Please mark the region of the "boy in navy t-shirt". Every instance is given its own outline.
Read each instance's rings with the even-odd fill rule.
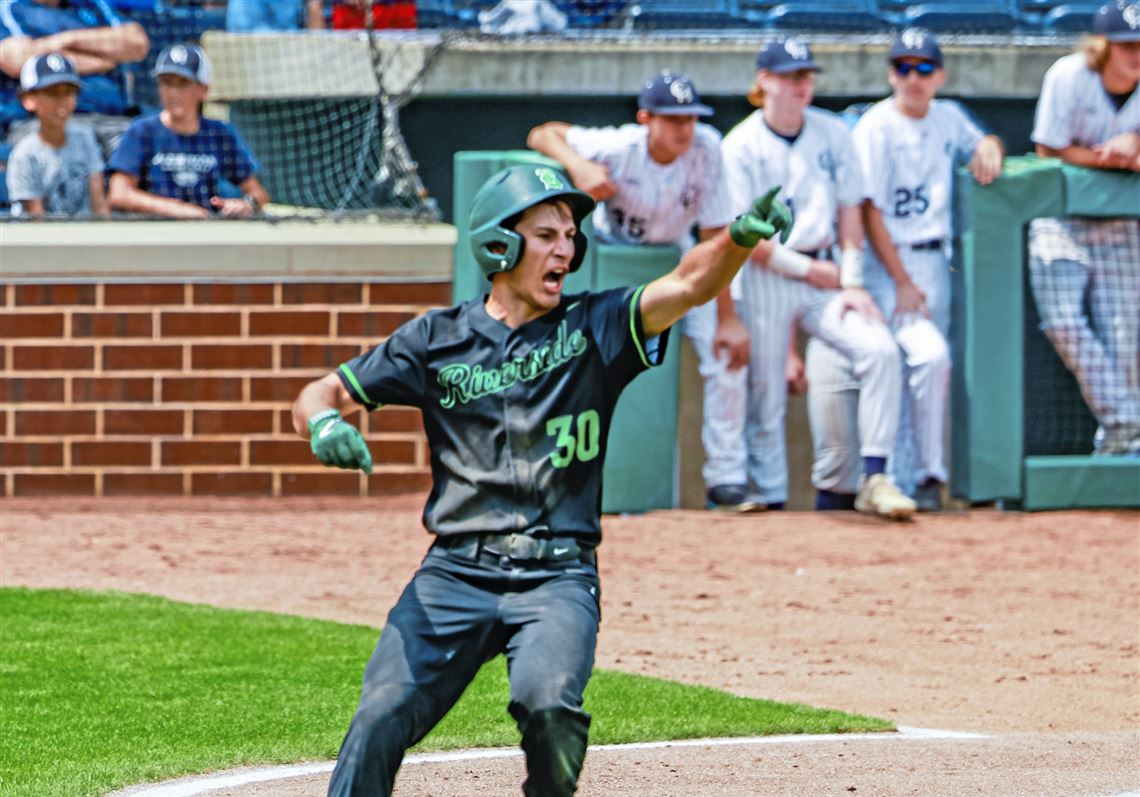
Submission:
[[[247,217],[259,211],[270,198],[254,174],[259,167],[250,150],[230,124],[201,117],[201,105],[207,95],[212,68],[206,54],[196,45],[174,45],[160,53],[154,72],[159,85],[159,96],[163,109],[159,114],[140,118],[131,124],[108,164],[111,176],[108,198],[113,209],[167,217],[193,219],[210,217],[212,212],[223,217]]]

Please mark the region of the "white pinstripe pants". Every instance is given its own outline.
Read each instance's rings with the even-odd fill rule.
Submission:
[[[852,377],[859,387],[859,399],[856,413],[860,456],[888,457],[894,448],[901,398],[901,360],[899,350],[887,327],[850,311],[841,312],[839,292],[821,290],[749,264],[741,272],[737,310],[752,334],[745,426],[748,484],[767,503],[787,500],[787,478],[785,420],[787,396],[784,371],[794,322],[810,335],[822,339],[850,361]]]

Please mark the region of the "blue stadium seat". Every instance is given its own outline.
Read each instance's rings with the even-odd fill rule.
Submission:
[[[884,30],[890,24],[879,13],[872,0],[785,0],[770,10],[766,16],[765,25],[771,28],[790,31],[795,30],[849,32]]]
[[[740,24],[742,19],[736,0],[705,0],[701,2],[694,0],[638,0],[630,5],[637,5],[641,12],[634,17],[634,27],[644,30],[674,30],[732,28]]]
[[[1022,25],[1023,20],[1014,0],[938,0],[909,6],[898,22],[904,25],[922,27],[937,32],[1010,32]]]
[[[628,0],[556,0],[555,4],[557,8],[566,14],[569,27],[576,28],[605,27],[616,24],[622,20],[627,10]]]
[[[1043,15],[1040,25],[1042,32],[1049,33],[1091,33],[1093,17],[1101,4],[1097,2],[1076,2],[1059,5],[1049,10]]]
[[[446,5],[450,6],[453,21],[451,27],[465,28],[478,27],[478,12],[492,8],[496,5],[496,0],[446,0]],[[418,0],[417,9],[426,4]]]

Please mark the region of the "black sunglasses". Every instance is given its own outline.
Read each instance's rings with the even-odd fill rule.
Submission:
[[[912,71],[916,71],[921,76],[926,77],[932,75],[938,68],[934,63],[927,61],[923,61],[916,64],[907,62],[893,62],[892,67],[899,75],[904,77]]]

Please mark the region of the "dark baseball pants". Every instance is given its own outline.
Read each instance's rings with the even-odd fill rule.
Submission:
[[[509,711],[518,724],[528,769],[522,792],[529,797],[573,795],[585,755],[590,716],[582,710],[582,695],[592,670],[601,609],[597,568],[582,562],[517,562],[482,552],[473,538],[471,543],[451,547],[433,546],[390,614],[364,676],[361,700],[341,747],[329,787],[329,797],[377,797],[390,795],[406,749],[421,740],[453,706],[483,663],[503,652],[507,658],[510,687]]]

